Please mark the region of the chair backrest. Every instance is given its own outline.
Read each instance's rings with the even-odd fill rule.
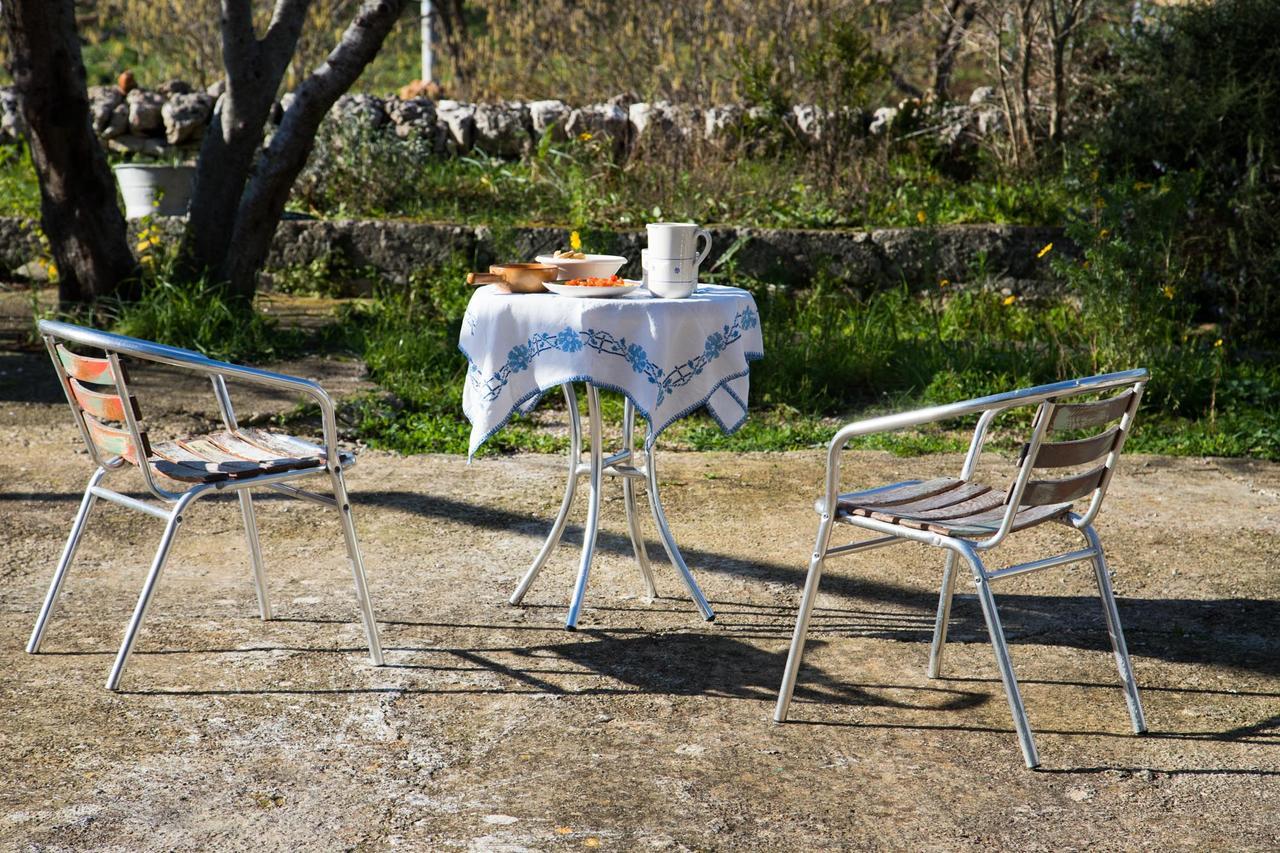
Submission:
[[[1042,506],[1075,501],[1091,495],[1089,506],[1081,517],[1080,525],[1090,523],[1097,515],[1125,441],[1132,427],[1145,382],[1137,382],[1117,394],[1094,400],[1079,400],[1080,395],[1050,398],[1040,403],[1033,424],[1031,437],[1022,449],[1018,472],[1007,493],[1008,519],[1021,507]],[[1077,469],[1061,477],[1037,477],[1039,471]],[[1064,440],[1052,440],[1057,433],[1089,433]]]
[[[73,352],[68,346],[68,341],[46,332],[43,336],[67,398],[92,458],[100,465],[115,467],[120,459],[137,466],[150,456],[151,452],[146,433],[140,427],[141,414],[135,397],[129,392],[124,367],[115,353],[106,350],[103,357]]]

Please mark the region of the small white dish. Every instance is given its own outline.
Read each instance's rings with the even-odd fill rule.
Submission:
[[[555,282],[547,282],[543,285],[552,293],[563,296],[578,298],[611,298],[623,296],[633,292],[642,286],[640,282],[627,281],[626,285],[597,287],[585,286],[573,286]]]
[[[559,280],[594,277],[606,278],[615,274],[627,262],[627,258],[621,256],[594,254],[587,254],[586,259],[559,258],[549,255],[541,255],[536,258],[537,262],[557,266],[560,270]]]

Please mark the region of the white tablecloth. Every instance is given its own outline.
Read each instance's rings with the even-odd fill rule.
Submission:
[[[746,420],[750,361],[764,358],[758,311],[751,295],[742,289],[703,284],[691,297],[679,300],[655,298],[642,288],[622,298],[575,298],[548,294],[503,295],[489,285],[475,291],[465,314],[458,346],[470,361],[462,407],[472,426],[469,450],[473,453],[517,412],[531,412],[544,392],[571,381],[584,381],[625,394],[648,424],[645,446],[650,446],[669,424],[704,406],[726,433],[734,432]]]

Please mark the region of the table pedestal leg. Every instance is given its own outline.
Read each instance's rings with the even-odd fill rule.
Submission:
[[[607,471],[602,449],[602,423],[598,388],[586,383],[589,423],[589,464],[582,464],[582,425],[572,384],[562,385],[568,407],[570,432],[569,473],[565,495],[551,530],[539,553],[511,596],[510,603],[516,606],[520,603],[561,539],[576,491],[578,476],[587,475],[589,483],[589,502],[579,569],[566,621],[566,629],[575,630],[585,597],[597,537],[602,483],[605,473],[623,478],[624,505],[632,547],[643,577],[648,597],[657,597],[657,591],[640,527],[633,479],[645,479],[652,514],[668,557],[681,576],[701,614],[709,621],[714,619],[714,613],[687,566],[670,531],[659,496],[653,450],[645,450],[645,468],[635,465],[634,429],[635,407],[628,398],[624,404],[622,452],[609,456]]]
[[[653,447],[646,450],[646,470],[648,485],[649,499],[653,516],[669,558],[680,574],[700,612],[707,621],[714,620],[715,614],[687,566],[681,554],[668,525],[659,495]]]
[[[578,412],[576,393],[571,383],[567,383],[562,386],[569,414],[570,440],[569,457],[569,474],[564,498],[549,535],[537,556],[509,600],[512,605],[519,605],[561,538],[576,491],[581,453],[581,424]]]
[[[566,629],[575,630],[584,599],[597,535],[602,482],[602,424],[598,390],[588,382],[586,386],[590,435],[589,440],[589,503],[579,570],[566,621]]]
[[[635,556],[645,583],[647,598],[652,599],[657,598],[657,591],[644,540],[640,528],[636,504],[633,477],[623,476],[622,481],[624,505],[629,534]],[[633,461],[635,408],[630,398],[624,398],[623,438],[622,449]]]

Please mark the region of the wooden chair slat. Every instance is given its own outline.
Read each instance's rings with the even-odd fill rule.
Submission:
[[[87,387],[78,380],[73,377],[68,379],[72,396],[84,411],[100,419],[121,422],[126,420],[123,400],[119,394],[115,393],[95,391]],[[135,418],[141,417],[135,396],[130,395],[130,404]]]
[[[904,526],[925,530],[945,535],[975,537],[992,535],[1000,529],[1006,509],[1002,506],[991,510],[966,517],[934,521],[905,519],[900,523]],[[1069,502],[1049,505],[1023,508],[1016,514],[1010,529],[1016,532],[1066,515],[1072,509]]]
[[[893,523],[912,521],[942,521],[951,519],[968,517],[1001,507],[1004,503],[1003,495],[995,491],[989,489],[980,495],[959,503],[934,509],[910,512],[871,511],[870,515],[875,518]]]
[[[222,463],[247,461],[242,458],[226,452],[207,437],[181,439],[176,443],[206,461]],[[304,460],[293,458],[282,458],[264,462],[254,462],[260,473],[271,473],[315,466],[319,461],[314,459]]]
[[[284,460],[293,460],[298,458],[294,455],[269,451],[247,441],[231,432],[224,431],[206,436],[207,439],[229,454],[260,463],[274,463]]]
[[[287,434],[273,433],[257,428],[241,428],[237,431],[239,437],[267,451],[287,456],[300,457],[326,457],[326,452],[324,447]]]
[[[145,433],[141,433],[143,446],[141,455],[139,454],[129,431],[107,425],[87,413],[83,419],[91,439],[98,450],[108,456],[119,456],[131,463],[137,465],[140,458],[149,458],[150,452]]]
[[[1103,426],[1119,419],[1128,407],[1135,393],[1131,390],[1105,400],[1060,405],[1055,408],[1049,428],[1050,432],[1054,431],[1078,429],[1088,429]]]
[[[872,508],[889,507],[935,496],[956,489],[964,483],[956,478],[939,478],[922,482],[904,484],[896,488],[888,489],[865,498],[859,498],[856,493],[839,496],[840,507],[863,507]]]
[[[1040,506],[1073,501],[1091,493],[1098,487],[1107,470],[1105,464],[1084,473],[1067,478],[1029,481],[1024,490],[1021,502],[1023,506]]]
[[[1105,456],[1115,447],[1121,431],[1117,425],[1104,432],[1092,437],[1071,441],[1041,443],[1032,467],[1037,468],[1064,468],[1087,464]],[[1023,454],[1025,455],[1028,445],[1024,445]]]
[[[108,385],[115,384],[115,376],[109,360],[105,358],[83,356],[72,352],[60,343],[55,345],[55,350],[63,367],[69,375],[81,381],[102,385]]]
[[[153,453],[158,462],[166,462],[172,465],[182,465],[182,469],[175,469],[176,474],[191,471],[199,471],[211,478],[203,481],[208,482],[229,478],[236,479],[247,476],[255,476],[261,472],[261,468],[256,463],[244,460],[228,462],[212,462],[184,448],[175,442],[165,442],[155,446]]]
[[[915,515],[923,511],[938,510],[968,501],[990,491],[990,487],[983,483],[959,483],[955,488],[929,497],[904,503],[896,503],[891,507],[895,514]]]

